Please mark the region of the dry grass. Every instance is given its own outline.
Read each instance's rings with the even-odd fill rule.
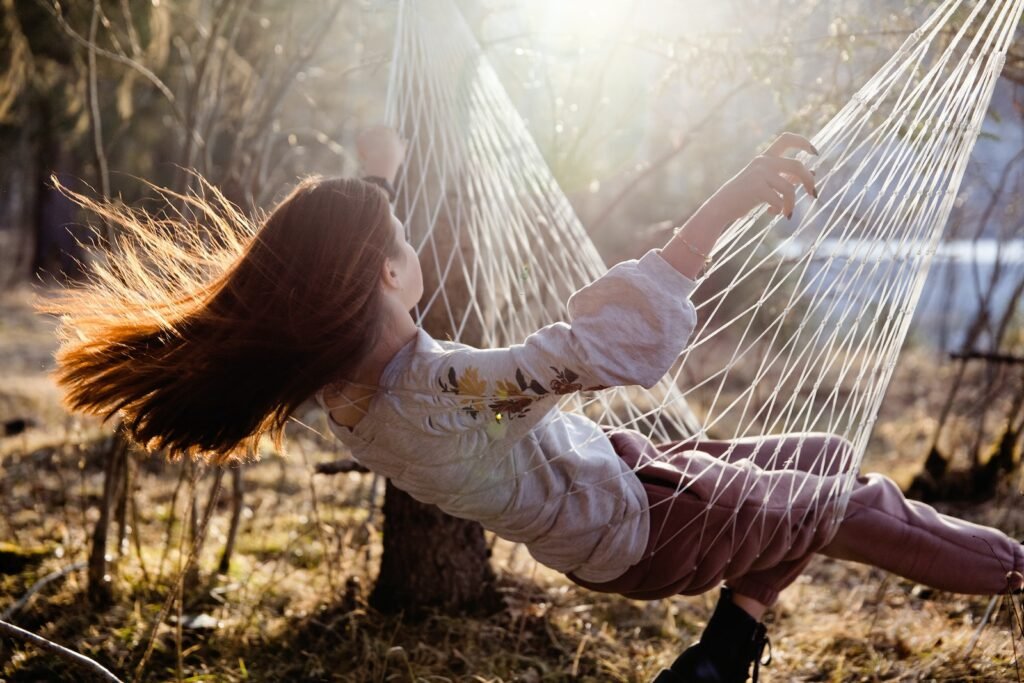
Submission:
[[[188,595],[181,613],[212,616],[215,629],[177,629],[175,616],[156,626],[157,616],[188,549],[181,536],[189,485],[171,506],[181,467],[137,458],[137,523],[120,553],[114,547],[116,606],[100,613],[87,606],[82,571],[46,588],[12,619],[15,623],[97,659],[124,679],[130,679],[155,625],[157,646],[141,680],[538,681],[648,681],[699,633],[716,595],[644,603],[582,590],[560,575],[536,564],[523,548],[496,540],[493,560],[508,609],[488,618],[458,618],[436,615],[419,622],[378,614],[365,604],[380,552],[379,518],[367,506],[371,477],[355,474],[324,478],[312,474],[313,463],[338,457],[335,443],[296,429],[288,459],[271,454],[246,470],[246,509],[232,570],[224,577],[214,571],[229,523],[226,496],[221,497],[200,562],[203,583]],[[968,657],[964,654],[989,600],[931,592],[872,568],[817,557],[769,616],[774,662],[762,672],[764,681],[1018,681],[1008,605],[1003,605]],[[16,574],[0,575],[0,611],[23,594],[38,577],[86,557],[88,532],[97,515],[106,431],[91,421],[65,416],[43,372],[50,363],[52,324],[27,312],[27,293],[14,292],[0,300],[0,409],[8,416],[33,415],[39,427],[0,442],[0,540],[46,551],[41,561]],[[905,483],[924,455],[949,373],[924,353],[908,353],[897,370],[872,439],[865,468],[884,471]],[[81,672],[18,643],[0,640],[0,679],[10,681],[83,681]],[[1016,533],[1024,527],[1015,482],[1008,482],[998,500],[971,508],[948,508],[951,512]],[[975,424],[959,419],[942,444],[960,459]],[[205,473],[194,492],[205,502],[212,475]],[[968,415],[969,395],[959,410]]]

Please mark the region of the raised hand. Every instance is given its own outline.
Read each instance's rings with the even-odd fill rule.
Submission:
[[[380,125],[365,129],[358,134],[356,145],[357,153],[364,175],[384,178],[390,183],[394,183],[397,172],[404,160],[407,146],[395,130],[387,126]]]
[[[813,174],[799,161],[781,156],[789,149],[796,148],[817,155],[817,150],[808,139],[793,133],[784,133],[771,144],[765,153],[755,158],[741,171],[727,182],[699,208],[673,236],[660,253],[665,260],[686,276],[696,279],[711,262],[713,248],[722,231],[734,221],[763,203],[768,203],[770,213],[781,214],[791,218],[795,202],[795,184],[802,184],[812,196],[818,197]]]
[[[809,140],[795,133],[786,132],[779,136],[762,155],[757,156],[743,169],[720,188],[708,201],[718,215],[730,222],[745,215],[752,209],[766,202],[769,206],[769,213],[785,215],[791,219],[796,199],[795,184],[802,184],[808,193],[817,198],[814,175],[799,161],[781,156],[790,149],[798,149],[817,155],[818,151]]]

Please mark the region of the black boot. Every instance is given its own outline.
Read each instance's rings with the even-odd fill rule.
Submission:
[[[768,664],[771,660],[771,650],[765,627],[746,612],[732,602],[732,591],[727,587],[723,587],[716,608],[703,633],[699,642],[691,646],[678,657],[669,669],[662,670],[653,683],[746,683],[750,674],[750,665],[754,664],[753,683],[757,683],[762,654],[765,647],[769,648]]]

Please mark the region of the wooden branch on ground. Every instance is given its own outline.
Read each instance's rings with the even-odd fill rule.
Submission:
[[[197,545],[207,533],[209,524],[220,492],[222,477],[218,476],[214,479],[208,505],[205,512],[204,518],[198,529],[198,534],[194,537],[184,566],[180,570],[176,579],[150,631],[146,647],[134,673],[133,680],[141,680],[147,663],[155,647],[159,626],[163,623],[175,602],[181,594],[185,579],[197,559]],[[191,495],[194,502],[195,496],[195,487],[199,476],[198,472],[190,485]],[[180,608],[179,610],[179,626],[180,624]]]
[[[1014,364],[1024,364],[1024,356],[1018,356],[1007,354],[990,353],[986,352],[966,351],[968,352],[950,352],[950,358],[956,360],[975,360],[979,359],[997,363]]]
[[[243,486],[241,465],[231,469],[232,486],[231,509],[231,515],[226,542],[218,567],[218,573],[227,574],[230,568],[230,563],[239,528],[243,505]]]
[[[25,606],[34,594],[48,584],[61,578],[73,572],[87,567],[87,562],[78,562],[50,573],[36,581],[23,596],[0,614],[0,620],[8,620]]]
[[[110,442],[110,449],[105,455],[103,489],[99,516],[94,528],[88,563],[88,597],[94,606],[108,607],[113,601],[113,584],[108,575],[106,553],[108,535],[113,507],[119,495],[119,487],[123,483],[122,468],[127,466],[129,442],[122,422],[115,429]]]
[[[83,655],[5,621],[0,620],[0,635],[16,638],[30,643],[45,651],[86,668],[101,679],[115,683],[123,682],[107,669],[95,661]]]
[[[315,468],[316,474],[325,474],[329,475],[352,472],[368,473],[369,470],[355,461],[349,459],[335,461],[322,463],[318,463]]]

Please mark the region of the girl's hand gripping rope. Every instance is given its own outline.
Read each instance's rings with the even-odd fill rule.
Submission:
[[[786,132],[779,136],[762,155],[757,156],[742,170],[727,182],[708,200],[708,204],[713,205],[716,214],[725,217],[728,222],[738,219],[763,202],[769,205],[768,213],[784,215],[791,219],[795,203],[795,184],[802,184],[808,193],[817,198],[814,175],[800,161],[782,156],[785,151],[794,148],[816,155],[818,151],[809,140],[795,133]]]
[[[726,183],[701,206],[673,236],[660,253],[669,263],[686,276],[695,279],[711,264],[713,247],[725,228],[763,203],[768,203],[770,213],[786,215],[791,218],[795,202],[795,183],[802,183],[811,195],[817,197],[813,173],[798,160],[782,157],[783,153],[793,147],[817,155],[817,151],[810,141],[794,133],[784,133],[771,144],[764,154],[757,157]]]
[[[387,126],[380,125],[367,128],[359,133],[356,144],[359,160],[365,175],[385,179],[389,183],[394,183],[396,175],[405,158],[407,144],[394,129]]]

